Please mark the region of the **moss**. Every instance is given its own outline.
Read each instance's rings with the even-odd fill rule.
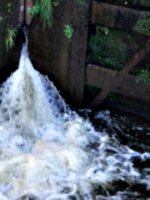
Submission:
[[[89,40],[89,49],[88,62],[94,64],[112,69],[120,71],[130,59],[143,47],[143,42],[144,44],[146,39],[145,36],[128,33],[123,31],[113,30],[103,27],[96,27],[96,33],[92,35],[91,36]],[[150,71],[150,53],[148,53],[137,65],[137,66],[130,71],[130,74],[135,75],[141,77],[141,73],[143,69],[149,71]],[[143,76],[147,77],[145,74]]]
[[[141,81],[145,83],[150,83],[150,71],[149,71],[145,69],[141,69],[138,76],[139,76],[139,81]]]
[[[80,5],[81,5],[85,4],[86,0],[76,0],[76,2]]]
[[[138,20],[134,28],[134,30],[138,32],[139,33],[144,34],[150,36],[150,12],[142,12],[140,19]]]
[[[133,1],[134,5],[138,5],[149,8],[150,6],[150,1],[146,0],[138,1],[140,0],[134,0],[134,3]]]
[[[109,33],[107,30],[107,34],[103,31],[101,31],[106,29],[98,28],[95,35],[91,35],[89,42],[89,54],[88,58],[90,63],[101,65],[117,70],[119,70],[129,61],[131,52],[130,50],[125,43],[124,40],[126,38],[130,35],[127,34],[127,32],[115,30],[109,30]]]

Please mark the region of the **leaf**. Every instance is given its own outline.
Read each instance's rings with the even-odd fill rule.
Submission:
[[[71,25],[64,25],[64,30],[65,36],[71,40],[73,33],[74,30],[73,29]]]
[[[57,0],[51,3],[55,6],[58,6],[60,4],[59,0]]]
[[[7,8],[11,8],[11,4],[12,6],[11,2],[7,4]]]
[[[14,39],[16,35],[16,29],[14,28],[10,28],[8,25],[6,29],[7,31],[7,37],[5,41],[6,45],[6,50],[8,53],[8,50],[12,48],[15,44]]]
[[[6,10],[8,11],[9,14],[11,11],[11,9]]]
[[[106,26],[104,29],[104,34],[107,35],[108,35],[109,31],[109,30]]]

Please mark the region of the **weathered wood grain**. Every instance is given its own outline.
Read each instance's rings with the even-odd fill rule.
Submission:
[[[82,6],[78,4],[74,1],[73,6],[73,14],[74,12],[72,19],[72,26],[74,30],[73,36],[71,41],[70,52],[70,63],[68,76],[69,80],[69,92],[72,99],[76,100],[76,103],[81,106],[83,102],[84,93],[85,73],[86,60],[88,32],[89,16],[89,3],[82,5]]]
[[[96,2],[98,1],[93,1],[91,4],[91,23],[97,25],[99,25],[112,28],[121,29],[129,31],[133,31],[135,32],[137,31],[133,28],[135,27],[137,22],[142,16],[142,11],[137,10],[119,6],[115,5],[108,4],[104,3]]]
[[[125,78],[126,76],[130,71],[132,69],[139,63],[139,61],[150,51],[149,40],[146,45],[138,52],[135,55],[129,62],[130,63],[127,63],[121,71],[116,74],[116,76],[111,79],[111,83],[109,84],[107,81],[106,83],[103,88],[103,89],[95,98],[90,105],[91,108],[94,108],[98,106],[98,104],[99,104],[106,99],[108,94],[115,88],[120,84],[122,84],[122,82]]]
[[[131,75],[127,75],[121,84],[120,84],[115,88],[111,91],[114,92],[127,96],[148,102],[150,102],[150,84],[146,84],[141,81],[140,80],[140,79],[135,76]],[[111,85],[111,83],[112,79],[116,76],[117,72],[117,71],[94,65],[90,64],[89,63],[87,67],[86,76],[87,84],[93,86],[97,88],[103,89],[106,83]]]

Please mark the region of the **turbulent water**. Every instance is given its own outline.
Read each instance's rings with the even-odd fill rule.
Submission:
[[[150,191],[150,168],[144,167],[141,172],[134,165],[133,161],[135,158],[143,162],[150,159],[150,154],[147,152],[140,152],[133,150],[127,146],[120,144],[115,135],[111,134],[111,138],[106,132],[105,129],[100,131],[96,131],[90,122],[69,109],[61,97],[51,81],[33,68],[27,53],[25,45],[22,51],[18,69],[13,73],[1,87],[0,92],[0,200],[96,200],[117,200],[140,199],[147,199],[149,198],[130,188],[131,186],[137,184],[145,187],[145,191]],[[100,119],[100,115],[95,116]]]

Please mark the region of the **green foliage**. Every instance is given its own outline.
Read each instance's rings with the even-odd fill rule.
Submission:
[[[51,0],[41,0],[40,9],[40,15],[42,22],[43,26],[43,30],[46,26],[51,27],[53,23],[53,21],[52,8],[52,4]]]
[[[51,3],[55,6],[58,6],[60,3],[60,1],[58,0],[56,0],[53,2]]]
[[[12,3],[10,1],[7,5],[7,12],[10,13],[11,13],[11,9]]]
[[[46,27],[51,27],[53,23],[52,7],[52,0],[36,0],[36,1],[32,8],[31,8],[29,13],[32,18],[36,16],[36,15],[40,15],[40,17],[42,22],[43,30]],[[59,4],[59,0],[55,0],[57,1],[53,2],[53,6],[54,4],[55,6]]]
[[[81,5],[85,4],[86,0],[76,0],[76,2],[80,5]]]
[[[38,2],[35,2],[35,3],[30,10],[29,13],[31,17],[32,18],[39,14],[40,10],[40,6]]]
[[[146,7],[150,7],[150,1],[146,0],[138,1],[140,0],[134,0],[134,4],[136,5],[140,5]]]
[[[141,17],[137,22],[135,28],[134,26],[134,30],[142,34],[150,35],[150,12],[142,12],[142,16]]]
[[[100,31],[103,33],[105,34],[103,35],[108,35],[109,31],[109,28],[107,27],[96,26],[96,30],[97,32]]]
[[[145,83],[150,83],[150,71],[146,70],[147,69],[142,69],[139,74],[139,80]]]
[[[126,45],[123,41],[124,38],[127,37],[127,33],[122,31],[110,30],[109,30],[104,27],[97,27],[96,30],[96,34],[92,35],[91,36],[89,42],[89,54],[88,59],[89,57],[89,62],[92,63],[105,66],[116,70],[120,70],[127,62],[128,61],[130,56],[130,52]]]
[[[65,25],[64,26],[64,32],[65,36],[69,39],[70,42],[73,34],[74,29],[73,31],[72,25],[67,25],[69,24]]]
[[[8,53],[8,50],[12,48],[14,46],[15,42],[14,41],[16,34],[16,29],[14,28],[10,28],[8,25],[6,29],[7,31],[7,36],[5,42],[6,46],[6,50]]]

